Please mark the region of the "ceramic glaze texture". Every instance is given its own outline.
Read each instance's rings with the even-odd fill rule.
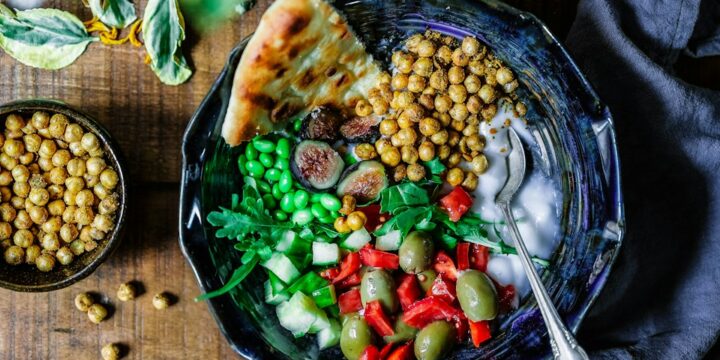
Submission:
[[[559,244],[552,256],[553,265],[543,272],[544,283],[569,328],[576,329],[604,283],[622,239],[624,220],[613,125],[608,109],[604,107],[563,48],[536,18],[494,1],[338,1],[333,4],[343,13],[375,58],[387,64],[391,52],[408,34],[429,28],[455,36],[475,35],[492,48],[496,55],[514,70],[521,83],[521,96],[529,99],[529,129],[537,144],[529,150],[532,166],[559,182],[561,194]],[[204,220],[208,212],[228,203],[232,193],[237,192],[241,185],[236,163],[237,150],[227,147],[219,135],[235,67],[246,42],[242,42],[231,55],[226,68],[190,123],[185,135],[183,152],[184,160],[180,222],[181,246],[193,268],[203,291],[220,287],[240,263],[240,253],[234,250],[232,241],[214,238],[214,231]],[[256,271],[229,295],[210,300],[209,306],[221,329],[235,350],[248,358],[340,358],[337,348],[318,352],[314,337],[295,339],[279,326],[273,306],[264,303],[262,283],[267,279],[262,271]],[[462,343],[450,354],[449,359],[498,359],[543,357],[549,353],[544,325],[531,295],[521,299],[519,309],[500,320],[493,339],[477,349]]]

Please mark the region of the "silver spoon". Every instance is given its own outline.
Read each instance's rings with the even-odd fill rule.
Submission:
[[[565,360],[580,360],[589,359],[587,354],[564,325],[545,288],[531,260],[530,256],[512,215],[510,202],[524,180],[526,164],[524,152],[522,144],[516,132],[510,127],[508,134],[512,149],[508,157],[508,180],[495,199],[496,204],[500,208],[511,231],[521,263],[525,271],[549,332],[549,336],[554,358]]]

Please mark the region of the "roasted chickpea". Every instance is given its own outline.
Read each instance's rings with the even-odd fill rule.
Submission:
[[[449,81],[448,76],[444,69],[438,69],[430,75],[429,81],[429,85],[433,88],[439,91],[443,91],[447,88]],[[437,108],[437,103],[436,106]]]
[[[81,228],[79,236],[79,239],[85,243],[87,243],[91,241],[94,241],[91,235],[91,227],[87,226],[85,226]],[[85,251],[89,251],[87,247],[85,247]]]
[[[353,232],[354,231],[359,230],[364,227],[367,220],[366,216],[363,212],[359,211],[354,211],[347,216],[346,221],[347,224]]]
[[[97,248],[98,244],[95,240],[89,239],[84,242],[85,250],[86,251],[88,252],[93,250]]]
[[[85,189],[78,192],[75,197],[75,205],[79,207],[89,207],[93,205],[94,201],[94,197],[93,192],[87,189]]]
[[[86,170],[86,163],[81,159],[76,158],[69,160],[66,166],[67,171],[70,176],[79,177],[84,175]]]
[[[420,121],[418,128],[421,134],[427,136],[431,136],[435,134],[440,131],[442,127],[440,123],[437,119],[427,117]]]
[[[13,185],[13,193],[18,196],[23,198],[27,198],[27,195],[28,197],[30,191],[30,187],[29,183],[25,182],[14,182]]]
[[[447,166],[451,168],[454,167],[458,166],[462,159],[462,155],[458,152],[454,152],[446,159]]]
[[[18,265],[22,263],[25,259],[25,251],[22,247],[16,246],[11,246],[4,250],[4,259],[7,264],[12,265]]]
[[[25,260],[26,264],[33,265],[35,264],[37,258],[41,255],[42,251],[42,250],[39,245],[34,244],[25,249]]]
[[[408,90],[415,93],[419,93],[423,91],[425,89],[426,85],[426,78],[416,74],[411,74],[408,80],[407,87]]]
[[[464,103],[455,103],[451,109],[450,109],[449,113],[452,118],[453,119],[461,122],[465,120],[469,115],[467,108]],[[458,130],[460,131],[465,127],[463,126]]]
[[[471,123],[469,120],[471,119],[470,118],[466,119],[466,124],[469,124],[462,130],[462,134],[467,137],[471,136],[475,134],[478,134],[479,130],[479,126],[475,123]],[[470,145],[470,144],[471,143],[467,144]]]
[[[39,135],[35,134],[28,134],[23,137],[23,141],[25,149],[29,152],[33,153],[37,153],[39,150],[43,140],[42,139]]]
[[[81,139],[81,144],[83,148],[87,151],[89,151],[97,149],[100,147],[100,143],[96,135],[90,132],[88,132],[83,135]]]
[[[473,172],[478,175],[482,174],[487,170],[488,166],[488,162],[486,156],[482,154],[475,156],[470,163],[470,167]]]
[[[61,228],[59,233],[61,238],[64,242],[69,243],[76,239],[78,237],[79,233],[76,226],[75,225],[66,223],[67,224],[63,224]]]
[[[75,156],[79,157],[83,156],[87,154],[87,151],[82,147],[81,142],[77,141],[79,142],[73,142],[68,145],[68,148],[71,153]]]
[[[49,214],[47,209],[43,207],[39,206],[34,206],[27,209],[29,215],[31,219],[34,223],[38,225],[42,225],[48,218]]]
[[[480,113],[483,119],[486,120],[490,120],[496,115],[497,111],[497,106],[494,104],[490,104],[483,107]]]
[[[63,136],[63,140],[68,143],[77,142],[83,138],[84,132],[82,128],[79,124],[73,124],[75,123],[66,125],[65,131]]]
[[[462,103],[466,100],[467,96],[467,91],[464,86],[464,85],[457,84],[453,84],[448,87],[448,94],[452,101],[456,103]]]
[[[503,89],[504,92],[508,94],[512,93],[514,91],[518,88],[519,85],[518,80],[514,80],[510,82],[509,82],[506,84],[502,85]]]
[[[87,313],[90,321],[96,324],[101,323],[107,317],[108,313],[106,308],[100,304],[95,303],[90,306]]]
[[[495,89],[491,86],[487,84],[485,84],[479,89],[478,94],[480,98],[484,103],[489,104],[494,102],[496,98],[496,94]]]
[[[50,120],[50,116],[48,113],[44,112],[35,112],[32,117],[30,122],[34,128],[39,129],[44,129],[48,127]]]
[[[356,204],[356,200],[354,196],[347,194],[349,195],[344,195],[342,199],[342,206],[339,212],[344,215],[347,215],[351,213],[355,210]]]
[[[11,204],[14,209],[22,210],[20,209],[25,209],[25,205],[26,199],[18,196],[12,196],[10,200],[10,206]]]
[[[389,106],[388,102],[381,98],[379,100],[373,103],[372,104],[373,112],[378,115],[382,115],[386,114],[389,110]]]
[[[381,153],[381,161],[385,164],[392,167],[396,166],[400,163],[401,159],[400,151],[395,147],[390,146],[392,147],[388,148],[385,152]]]
[[[409,107],[413,102],[414,100],[414,94],[408,91],[403,91],[398,94],[398,95],[395,100],[396,100],[398,105],[399,109],[405,109]]]
[[[455,167],[451,169],[450,169],[447,174],[446,176],[446,180],[449,184],[453,186],[457,186],[461,184],[463,182],[464,178],[464,172],[459,168]]]
[[[412,72],[413,71],[414,61],[415,63],[414,57],[410,54],[403,54],[396,65],[398,71],[404,74],[408,74]]]
[[[11,225],[7,222],[0,222],[0,240],[5,240],[9,239],[12,235],[12,225]]]
[[[470,74],[465,78],[463,83],[467,92],[473,94],[478,92],[482,85],[481,79],[476,75],[474,74]]]
[[[340,233],[343,234],[351,232],[351,230],[347,223],[345,218],[343,217],[339,217],[337,218],[336,218],[333,225],[335,230]]]
[[[392,147],[391,141],[385,138],[380,138],[382,139],[378,139],[375,143],[375,148],[378,154],[381,154],[386,150]]]
[[[19,130],[25,126],[25,120],[20,115],[16,114],[9,114],[6,118],[5,124],[5,128],[9,130]]]
[[[13,178],[16,182],[26,182],[29,180],[30,174],[29,169],[25,166],[20,164],[16,166],[12,169],[11,173]]]
[[[527,113],[527,109],[526,105],[522,102],[517,102],[515,105],[515,111],[517,114],[517,115],[521,117],[526,115]]]
[[[62,221],[66,223],[70,223],[74,222],[75,216],[75,212],[77,211],[77,207],[76,206],[67,204],[69,206],[66,206],[65,210],[62,215]],[[102,209],[102,207],[99,208]],[[101,204],[102,206],[102,201]]]
[[[68,265],[72,262],[74,258],[74,254],[73,253],[67,246],[62,246],[56,253],[56,257],[59,262],[63,265]]]
[[[433,63],[429,58],[425,57],[421,57],[413,64],[412,69],[415,74],[425,77],[430,77],[433,72]]]
[[[403,73],[396,73],[392,78],[391,84],[394,90],[404,90],[407,86],[408,85],[409,79],[408,75]]]
[[[484,148],[484,143],[483,139],[479,134],[475,133],[474,134],[467,136],[467,143],[468,149],[469,147],[471,151],[482,151]]]
[[[29,230],[21,229],[16,231],[13,235],[13,243],[17,246],[24,248],[26,248],[32,245],[34,241],[34,235]]]
[[[466,190],[470,192],[474,191],[477,187],[478,183],[478,176],[472,172],[468,172],[465,174],[465,178],[461,184],[462,187]]]
[[[35,159],[35,155],[33,153],[27,152],[23,154],[18,158],[20,164],[26,165],[30,165]]]
[[[19,158],[25,151],[24,145],[21,141],[13,139],[7,139],[3,145],[2,151],[14,159]]]
[[[430,141],[435,144],[438,145],[442,145],[448,142],[449,134],[447,130],[441,130],[430,136]]]
[[[79,240],[73,240],[70,244],[69,246],[74,255],[78,256],[84,253],[85,251],[85,244],[83,241]]]
[[[119,287],[117,291],[117,296],[119,300],[124,302],[134,300],[137,292],[134,285],[131,283],[124,283],[119,286]]]
[[[35,264],[38,270],[42,272],[47,272],[51,271],[54,267],[56,262],[54,257],[49,254],[45,253],[43,254],[42,254],[36,258]]]
[[[69,151],[64,149],[62,149],[57,151],[53,155],[51,159],[54,166],[57,167],[62,167],[68,164],[68,163],[71,159],[71,155]]]
[[[94,217],[93,209],[87,206],[81,207],[79,206],[75,212],[75,222],[80,225],[89,225],[92,221]]]
[[[485,66],[483,62],[478,60],[473,60],[471,61],[470,61],[467,67],[470,71],[473,74],[477,76],[484,76],[485,72]]]
[[[78,310],[83,312],[87,312],[91,306],[95,303],[95,301],[91,294],[87,293],[81,293],[77,295],[76,296],[74,300],[75,305]]]
[[[407,166],[407,176],[410,181],[416,182],[421,180],[425,177],[426,173],[425,169],[422,165],[418,164],[412,164]]]
[[[403,128],[405,129],[400,129],[397,134],[396,134],[392,137],[397,137],[400,146],[405,145],[410,145],[414,144],[417,139],[417,134],[413,128]]]
[[[453,104],[452,100],[448,95],[444,94],[438,94],[440,95],[436,95],[434,102],[434,108],[440,113],[445,113],[449,111]]]
[[[399,115],[399,116],[397,120],[398,127],[401,129],[409,128],[414,126],[414,123],[409,114],[404,111]]]
[[[473,37],[468,36],[463,39],[461,47],[462,51],[468,56],[473,56],[477,54],[481,46],[478,40],[474,37]]]
[[[481,101],[479,97],[475,95],[472,95],[467,99],[466,104],[466,108],[470,114],[478,114],[480,111],[482,107]]]
[[[116,344],[110,343],[111,344],[107,344],[101,348],[101,355],[103,360],[117,360],[121,358],[122,352],[120,347]]]
[[[398,123],[396,120],[387,118],[381,121],[379,125],[379,130],[381,134],[386,136],[390,136],[396,133],[399,129]]]
[[[64,167],[56,167],[49,171],[48,181],[49,180],[52,184],[59,185],[64,184],[68,176],[67,172]]]
[[[401,155],[402,161],[408,164],[413,164],[417,162],[418,156],[418,152],[416,148],[414,146],[410,145],[406,145],[401,147]]]
[[[69,123],[69,122],[66,116],[62,114],[54,114],[50,119],[48,128],[50,136],[57,139],[61,139],[63,137],[66,127]]]
[[[365,160],[369,160],[374,158],[378,155],[377,154],[373,145],[365,143],[356,146],[354,150],[355,150],[355,153],[360,159]]]
[[[54,168],[51,158],[46,158],[40,157],[37,162],[37,163],[41,170],[48,172]]]
[[[87,174],[94,176],[96,176],[100,174],[106,167],[106,163],[105,162],[102,158],[96,157],[92,157],[87,160],[86,164],[86,168]]]
[[[0,165],[4,168],[8,170],[11,170],[18,164],[18,160],[9,156],[8,154],[4,153],[0,153]]]
[[[498,84],[503,85],[509,83],[514,80],[514,76],[512,72],[509,68],[505,67],[500,67],[496,72],[495,77]]]
[[[55,142],[55,141],[47,139],[43,140],[38,151],[38,153],[40,157],[49,159],[54,155],[57,150],[57,146]]]
[[[393,92],[389,83],[382,83],[378,85],[378,89],[379,93],[385,101],[389,102],[392,100],[393,96]]]
[[[156,309],[161,310],[168,308],[172,303],[172,302],[168,294],[164,293],[159,293],[154,296],[152,300],[153,305]]]
[[[60,217],[54,216],[56,217],[50,217],[46,222],[41,225],[41,228],[44,232],[49,233],[56,233],[60,230],[62,225],[62,221]]]
[[[407,173],[407,166],[404,164],[398,164],[393,170],[393,178],[395,182],[399,182],[405,178]]]
[[[437,149],[438,158],[442,160],[444,160],[448,159],[451,153],[451,149],[449,145],[439,145]]]
[[[414,34],[407,39],[405,43],[406,47],[410,52],[417,53],[420,42],[424,40],[424,38],[422,34]]]
[[[4,170],[0,172],[0,186],[6,186],[10,185],[13,181],[13,176],[11,172],[6,170]]]
[[[419,97],[418,101],[425,109],[432,110],[434,109],[434,96],[429,94],[423,94]]]
[[[461,48],[457,48],[453,51],[452,56],[452,61],[453,65],[461,67],[468,65],[469,61],[469,57],[463,52]]]
[[[64,186],[60,185],[56,185],[54,184],[47,187],[48,192],[51,200],[55,200],[62,199],[65,191]]]
[[[49,192],[43,188],[33,188],[30,192],[28,198],[34,205],[39,206],[44,206],[49,202],[50,198]]]
[[[406,116],[413,122],[419,122],[423,117],[425,112],[421,105],[417,104],[418,103],[413,103],[408,106],[403,112],[404,116]]]
[[[432,142],[428,141],[423,141],[423,142],[418,148],[418,153],[419,159],[426,162],[429,161],[433,160],[435,156],[435,147]]]
[[[446,66],[451,63],[452,59],[452,50],[447,46],[445,45],[441,45],[437,50],[434,57],[435,61],[439,63],[438,64],[442,66]]]
[[[83,178],[72,176],[74,177],[68,177],[65,181],[65,185],[66,189],[65,194],[70,193],[77,194],[77,193],[85,188],[85,180],[83,180]]]
[[[9,187],[3,186],[1,187],[0,188],[0,201],[4,202],[8,202],[13,197],[12,192]]]
[[[368,116],[372,114],[373,110],[372,106],[366,101],[364,100],[360,100],[356,103],[355,110],[356,115],[361,116]]]
[[[452,66],[448,71],[448,79],[451,85],[452,84],[459,84],[463,82],[465,78],[464,68],[457,66]]]
[[[486,66],[485,71],[484,79],[486,84],[491,86],[495,86],[497,83],[496,75],[497,69],[490,67]]]
[[[60,247],[60,242],[58,237],[57,234],[51,233],[47,233],[43,234],[40,240],[40,244],[44,250],[51,251],[57,251]]]
[[[424,57],[428,58],[433,56],[435,54],[436,50],[435,44],[431,41],[427,39],[422,39],[419,43],[417,47],[417,52],[420,57]]]
[[[378,82],[381,83],[390,83],[391,79],[391,77],[389,73],[385,71],[383,71],[378,77]]]

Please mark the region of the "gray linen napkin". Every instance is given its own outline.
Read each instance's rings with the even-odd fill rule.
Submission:
[[[580,339],[595,358],[694,359],[703,357],[715,342],[720,330],[720,92],[693,86],[675,77],[673,67],[681,53],[700,57],[720,54],[720,1],[678,0],[584,0],[579,5],[577,17],[566,42],[570,52],[613,114],[617,128],[623,189],[626,201],[628,231],[620,255],[606,286],[581,329]]]

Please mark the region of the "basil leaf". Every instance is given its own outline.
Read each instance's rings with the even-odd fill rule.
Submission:
[[[101,22],[107,25],[118,28],[124,28],[133,23],[137,18],[134,5],[128,0],[89,0],[89,4],[93,15],[99,18]]]
[[[67,12],[54,9],[31,9],[15,13],[0,3],[0,47],[11,56],[26,65],[51,70],[63,68],[71,64],[83,53],[90,42],[99,40],[88,34],[82,22],[75,16]]]
[[[178,85],[186,81],[191,76],[192,71],[187,64],[182,54],[180,45],[185,38],[184,20],[178,6],[177,0],[149,0],[145,10],[143,21],[143,37],[146,49],[151,61],[151,67],[161,81],[169,85]]]

